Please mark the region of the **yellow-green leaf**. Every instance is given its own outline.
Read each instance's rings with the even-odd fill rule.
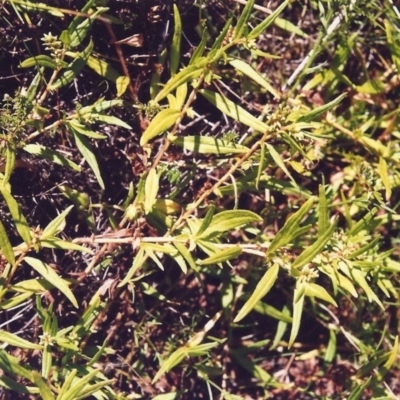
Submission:
[[[392,191],[389,174],[388,166],[386,160],[382,157],[379,158],[378,171],[380,177],[385,188],[385,197],[387,201],[390,199]]]
[[[56,273],[54,269],[42,261],[35,258],[29,257],[25,257],[24,260],[26,262],[37,272],[44,277],[44,278],[58,289],[65,295],[76,308],[79,308],[77,301],[74,295],[69,287],[69,284]]]
[[[212,265],[228,261],[237,257],[242,253],[242,248],[239,246],[233,246],[228,248],[220,250],[219,252],[207,258],[202,260],[198,260],[199,265]]]
[[[25,146],[24,145],[23,150],[31,154],[39,157],[53,162],[60,165],[70,168],[76,172],[80,172],[81,170],[80,166],[65,157],[59,153],[51,149],[39,144],[29,144]]]
[[[280,99],[280,93],[272,87],[272,85],[263,77],[246,62],[239,59],[235,59],[229,62],[235,69],[241,72],[250,78],[255,82],[265,89],[275,97]]]
[[[171,354],[168,358],[168,359],[163,362],[161,367],[160,369],[155,376],[152,381],[152,384],[159,380],[159,379],[162,375],[170,370],[177,365],[180,364],[187,355],[187,350],[185,347],[181,347]]]
[[[299,255],[295,261],[292,266],[293,269],[298,269],[302,267],[313,260],[321,251],[328,242],[332,236],[336,228],[337,220],[331,225],[312,245],[308,247]]]
[[[201,94],[211,103],[216,107],[223,113],[229,116],[239,122],[255,130],[263,133],[268,130],[268,125],[259,120],[247,111],[224,96],[218,93],[202,89],[198,92]]]
[[[6,231],[3,224],[0,219],[0,248],[2,252],[3,255],[9,263],[13,265],[15,262],[15,258],[13,249],[10,242]]]
[[[262,278],[257,285],[256,288],[250,297],[243,306],[235,318],[233,322],[238,322],[244,318],[256,305],[270,290],[274,284],[277,278],[279,270],[279,265],[275,264],[269,269],[268,269]]]
[[[180,58],[181,43],[182,29],[182,25],[178,7],[175,3],[173,6],[174,16],[174,32],[171,45],[170,54],[170,63],[171,75],[174,75],[178,69]]]
[[[190,151],[203,154],[216,154],[220,155],[225,154],[242,154],[248,152],[249,148],[245,146],[229,142],[211,137],[203,136],[191,136],[179,137],[170,135],[169,140],[176,145]]]
[[[298,229],[301,222],[305,216],[311,208],[315,198],[311,196],[302,206],[298,211],[288,218],[285,224],[279,231],[276,235],[269,247],[267,251],[267,255],[271,254],[279,248],[284,246],[290,242]]]
[[[273,146],[267,143],[265,145],[267,148],[271,156],[277,165],[281,168],[294,184],[295,185],[297,185],[296,181],[294,179],[286,167],[280,155],[275,149]]]
[[[176,123],[181,114],[181,110],[174,110],[169,108],[163,110],[156,115],[151,122],[143,134],[140,140],[140,145],[145,146],[150,140],[159,135],[167,130]]]
[[[123,95],[126,91],[130,83],[130,78],[127,76],[120,76],[115,80],[117,92],[117,97],[119,97]]]
[[[154,204],[155,204],[159,189],[159,177],[155,168],[151,168],[146,179],[145,188],[145,198],[144,202],[145,212],[148,213],[152,210]]]
[[[293,344],[296,338],[299,331],[301,320],[303,309],[305,294],[304,288],[301,284],[297,284],[294,292],[293,309],[293,314],[292,327],[289,341],[288,345],[289,349]]]
[[[44,346],[33,343],[18,336],[9,332],[2,330],[0,330],[0,341],[19,348],[34,350],[42,350]]]
[[[331,304],[337,307],[337,303],[335,301],[331,296],[326,290],[326,289],[321,286],[314,283],[305,283],[305,295],[309,296],[310,297],[316,297],[326,301]]]
[[[204,57],[200,57],[195,63],[184,68],[178,73],[171,78],[165,85],[155,98],[155,102],[159,102],[163,99],[170,93],[183,84],[190,81],[200,77],[206,66],[209,61]]]
[[[22,212],[21,208],[17,202],[11,194],[9,187],[9,185],[0,185],[0,191],[6,202],[11,214],[14,223],[19,234],[22,238],[26,244],[30,244],[31,240],[31,233],[27,222]]]

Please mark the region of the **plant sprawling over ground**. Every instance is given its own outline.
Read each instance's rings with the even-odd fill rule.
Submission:
[[[392,0],[201,1],[87,0],[37,2],[24,0],[4,0],[1,5],[0,216],[0,393],[2,399],[214,399],[395,399],[400,395],[398,358],[399,280],[398,196],[400,184],[399,78],[400,74],[400,12]]]

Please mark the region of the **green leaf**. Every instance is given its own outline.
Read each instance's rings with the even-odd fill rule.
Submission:
[[[108,137],[105,135],[103,135],[96,132],[90,130],[86,125],[82,124],[75,119],[71,119],[73,120],[68,121],[68,125],[72,127],[75,131],[82,135],[95,139],[105,139]]]
[[[43,346],[29,342],[28,340],[23,339],[18,336],[13,334],[6,331],[0,330],[0,341],[16,347],[24,349],[37,350],[42,350]]]
[[[262,218],[256,214],[250,211],[246,210],[229,210],[227,211],[223,211],[215,215],[214,216],[209,226],[198,238],[203,239],[218,235],[222,233],[249,223],[262,221]]]
[[[126,91],[129,86],[130,82],[130,78],[127,76],[120,76],[115,80],[117,92],[117,97],[121,97]]]
[[[97,73],[99,75],[106,78],[107,79],[116,82],[119,77],[121,77],[121,76],[111,65],[104,61],[93,56],[89,56],[87,62],[87,66]]]
[[[105,115],[101,114],[92,114],[94,119],[98,122],[100,123],[104,123],[108,125],[114,125],[122,127],[131,131],[132,127],[123,121],[121,119],[114,116]]]
[[[163,110],[156,115],[151,122],[143,134],[140,140],[140,145],[145,146],[150,140],[164,132],[174,125],[177,121],[181,114],[181,110],[174,110],[169,108]]]
[[[384,306],[376,294],[371,288],[366,279],[363,272],[356,268],[352,268],[351,270],[351,274],[353,278],[354,282],[356,282],[364,291],[365,292],[369,302],[375,301],[381,308],[383,310],[385,309]]]
[[[288,349],[292,346],[296,338],[299,331],[300,325],[303,309],[305,295],[304,288],[300,286],[302,285],[297,283],[294,293],[293,302],[293,316],[292,327],[290,337],[288,344]]]
[[[71,64],[64,70],[60,74],[57,80],[50,86],[50,90],[55,90],[67,85],[73,81],[84,67],[85,66],[94,46],[92,40],[90,40],[89,44]]]
[[[308,35],[305,33],[299,28],[291,22],[288,20],[280,18],[276,18],[275,21],[275,25],[280,28],[287,31],[288,32],[304,38],[307,39]]]
[[[280,98],[281,96],[279,92],[272,87],[270,83],[255,70],[246,62],[242,60],[238,59],[233,60],[228,63],[233,66],[237,70],[244,74],[250,78],[255,82],[265,89],[275,97]]]
[[[22,212],[21,208],[17,202],[11,194],[8,185],[4,186],[0,185],[0,191],[6,202],[11,214],[14,223],[19,234],[22,238],[26,244],[30,244],[32,239],[30,230],[27,222]]]
[[[57,396],[57,400],[64,400],[79,399],[82,392],[83,393],[87,388],[88,383],[101,371],[95,369],[91,371],[86,375],[80,379],[75,379],[72,386],[61,396]]]
[[[270,290],[273,286],[278,276],[279,268],[278,264],[274,264],[270,269],[268,269],[262,278],[257,285],[256,288],[250,297],[243,306],[237,315],[234,320],[235,323],[243,319],[256,305]]]
[[[60,67],[65,68],[69,65],[67,63],[62,61],[59,66],[55,61],[55,60],[50,57],[46,55],[39,55],[35,57],[31,57],[23,61],[20,65],[21,68],[26,68],[39,66],[46,67],[53,69],[53,70],[57,70]]]
[[[171,75],[174,75],[178,69],[180,58],[181,43],[182,29],[182,25],[178,7],[175,3],[173,6],[174,14],[174,32],[170,52],[170,63]]]
[[[331,296],[326,290],[326,289],[321,286],[314,283],[305,283],[305,295],[311,297],[316,297],[321,299],[337,307],[337,303],[335,301]]]
[[[163,362],[161,367],[155,376],[152,381],[152,385],[153,384],[158,381],[163,374],[169,371],[174,367],[180,364],[184,359],[187,355],[187,350],[185,347],[181,347],[175,351]]]
[[[285,0],[275,11],[266,18],[258,25],[246,36],[248,41],[258,38],[276,19],[278,16],[286,7],[289,4],[290,0]]]
[[[75,139],[76,144],[78,149],[93,171],[101,188],[104,190],[105,188],[97,162],[96,158],[90,145],[85,136],[81,134],[76,130],[68,123],[66,126]]]
[[[15,264],[15,258],[13,249],[10,242],[6,231],[3,224],[0,219],[0,248],[2,252],[3,255],[10,264],[13,265]]]
[[[56,151],[39,144],[27,144],[22,149],[28,153],[53,162],[56,164],[64,166],[69,168],[79,173],[81,170],[80,166],[65,157]]]
[[[279,231],[276,235],[269,247],[267,251],[267,255],[271,254],[281,247],[285,246],[291,241],[295,234],[301,222],[305,216],[311,208],[315,199],[314,197],[310,197],[302,206],[298,211],[288,218],[285,224]]]
[[[280,155],[275,149],[274,147],[267,143],[265,145],[267,148],[271,156],[275,162],[285,173],[296,186],[297,184],[296,182],[286,167]]]
[[[394,342],[393,348],[390,352],[390,355],[388,359],[383,366],[384,368],[388,370],[393,366],[396,361],[398,356],[399,346],[399,338],[397,334],[395,338],[395,344]]]
[[[118,287],[121,287],[127,284],[133,277],[138,270],[142,267],[145,262],[147,258],[147,257],[143,248],[140,248],[134,259],[132,266],[124,278],[119,284]]]
[[[191,81],[200,77],[204,70],[207,65],[208,61],[206,58],[202,57],[193,64],[188,66],[184,68],[178,73],[171,78],[157,95],[155,98],[155,102],[159,102],[176,89],[183,84],[187,82]]]
[[[147,176],[145,186],[145,197],[144,204],[145,212],[148,213],[152,210],[154,204],[155,204],[159,189],[159,177],[155,168],[151,168]]]
[[[74,295],[65,280],[58,276],[56,272],[48,265],[40,260],[30,257],[25,257],[24,260],[26,262],[37,272],[41,275],[49,282],[68,298],[75,307],[79,308],[77,301]]]
[[[247,0],[246,4],[236,25],[234,32],[233,40],[237,40],[241,38],[243,36],[244,32],[247,27],[247,24],[251,14],[255,1],[256,0]]]
[[[303,115],[299,118],[297,122],[308,122],[313,120],[318,116],[326,112],[334,107],[340,103],[347,95],[347,93],[344,93],[340,95],[335,99],[330,102],[325,104],[322,106],[318,107],[311,111]]]
[[[104,7],[97,7],[96,11],[88,18],[83,21],[77,25],[77,22],[82,18],[75,18],[72,22],[68,28],[68,32],[70,39],[70,47],[75,47],[79,45],[83,41],[87,35],[96,17],[108,10],[108,8]]]
[[[298,269],[310,262],[318,255],[328,242],[332,236],[336,228],[337,222],[337,218],[330,226],[312,245],[308,247],[300,254],[292,265],[292,269]]]
[[[193,65],[201,56],[202,58],[207,42],[208,36],[208,32],[206,28],[203,28],[202,33],[201,41],[199,45],[196,47],[194,52],[193,53],[189,62],[189,65]]]
[[[203,232],[209,227],[213,218],[215,211],[215,205],[211,205],[208,209],[204,219],[203,219],[201,224],[198,230],[195,235],[198,237],[200,237]]]
[[[198,268],[190,252],[183,243],[177,242],[179,241],[174,241],[173,244],[182,256],[185,259],[187,263],[194,271],[198,271]]]
[[[64,229],[65,225],[65,219],[66,217],[74,206],[72,205],[71,205],[48,224],[41,234],[40,239],[43,240],[47,239],[49,237],[54,236],[61,232]]]
[[[225,97],[217,93],[202,89],[198,92],[201,94],[210,102],[216,107],[223,113],[229,116],[235,120],[255,130],[263,133],[268,130],[268,125],[259,120],[241,107]]]
[[[40,278],[38,279],[30,279],[15,283],[10,289],[12,291],[24,293],[38,294],[42,294],[49,290],[54,289],[54,286],[50,283],[44,279]]]
[[[228,154],[242,154],[247,152],[251,149],[245,146],[229,142],[211,137],[203,136],[190,136],[180,137],[169,135],[169,140],[176,145],[188,151],[204,154],[215,154],[219,155]]]
[[[360,385],[358,382],[355,383],[356,385],[355,389],[353,389],[348,398],[348,400],[359,400],[365,389],[367,389],[371,383],[371,382],[373,378],[371,375],[364,383]]]
[[[55,400],[55,398],[50,389],[47,383],[40,375],[37,371],[32,371],[31,374],[31,379],[34,384],[39,388],[40,394],[42,400]]]
[[[323,185],[319,185],[319,194],[318,215],[318,237],[321,237],[324,233],[329,227],[329,211],[326,196],[325,189]]]
[[[386,160],[382,157],[379,158],[378,171],[379,175],[385,188],[385,195],[386,201],[389,201],[392,191],[389,174],[388,166]]]
[[[41,240],[40,245],[43,247],[47,248],[60,249],[70,251],[70,250],[84,252],[82,253],[94,254],[94,252],[88,248],[82,246],[78,244],[65,240],[60,239],[56,237],[48,237],[48,238]]]
[[[199,265],[212,265],[228,261],[229,260],[236,258],[242,253],[242,248],[239,246],[231,246],[233,247],[226,248],[221,250],[217,253],[207,258],[202,260],[198,260]]]

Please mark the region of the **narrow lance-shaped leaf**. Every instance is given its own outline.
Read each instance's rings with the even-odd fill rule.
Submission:
[[[0,330],[0,342],[6,343],[8,344],[19,348],[35,350],[42,350],[44,346],[36,344],[35,344],[16,335],[6,331]]]
[[[395,342],[393,346],[393,348],[390,352],[390,355],[388,359],[384,365],[384,368],[388,370],[392,367],[396,360],[398,356],[399,344],[399,339],[398,335],[396,335]]]
[[[150,140],[164,132],[173,126],[177,121],[181,114],[181,110],[174,110],[169,108],[163,110],[156,115],[151,122],[143,134],[140,140],[140,145],[145,146]]]
[[[50,266],[40,260],[30,257],[25,257],[24,260],[26,262],[35,270],[67,297],[76,308],[79,308],[77,301],[74,295],[66,282],[59,276],[57,274]]]
[[[203,136],[190,136],[180,137],[169,135],[169,140],[176,145],[186,150],[202,154],[215,154],[219,155],[228,154],[243,154],[251,150],[247,147],[242,145],[229,142],[219,139],[211,137]]]
[[[235,28],[233,40],[237,40],[241,38],[242,37],[247,26],[248,21],[250,17],[255,1],[256,0],[248,0],[245,7],[244,8],[238,21]]]
[[[64,229],[65,225],[65,219],[73,207],[73,205],[71,205],[48,224],[41,234],[41,239],[45,239],[49,237],[54,236],[61,232]]]
[[[15,262],[15,258],[13,249],[10,242],[6,231],[3,224],[0,219],[0,248],[3,255],[9,263],[13,265]]]
[[[159,188],[159,177],[157,173],[155,168],[151,168],[146,179],[145,188],[145,198],[144,202],[145,212],[148,213],[152,210],[154,204],[155,204]]]
[[[201,94],[224,114],[229,116],[239,122],[255,130],[263,133],[268,130],[268,125],[259,120],[247,111],[224,96],[214,92],[202,89],[198,92]]]
[[[147,259],[147,257],[144,249],[140,248],[136,256],[135,257],[132,265],[124,279],[119,283],[118,287],[121,287],[128,283],[133,277],[137,271],[141,268]]]
[[[242,253],[242,248],[239,246],[233,246],[228,248],[220,250],[219,252],[205,259],[197,261],[201,265],[212,265],[228,261],[229,260],[236,258]]]
[[[265,144],[271,156],[280,169],[281,168],[294,184],[297,185],[296,181],[294,179],[286,167],[280,155],[275,149],[274,147],[267,143]]]
[[[172,40],[171,48],[170,53],[170,62],[171,74],[174,75],[178,69],[180,58],[181,41],[182,31],[182,25],[178,7],[175,3],[173,6],[174,14],[174,32]]]
[[[387,201],[390,199],[392,191],[389,174],[388,166],[386,160],[382,157],[379,158],[378,171],[380,177],[385,188],[385,197]]]
[[[257,285],[256,288],[250,297],[243,306],[235,318],[233,322],[238,322],[244,318],[256,305],[270,290],[273,286],[277,278],[279,270],[279,266],[275,263],[264,275]]]
[[[300,254],[292,265],[292,269],[298,269],[310,262],[318,255],[328,242],[332,236],[336,228],[337,220],[331,225],[312,245],[308,247]]]
[[[183,84],[187,82],[191,81],[200,77],[204,70],[208,62],[206,58],[202,57],[193,64],[188,66],[184,68],[178,73],[171,78],[165,85],[155,98],[155,102],[159,102],[163,99],[170,93]]]
[[[267,251],[267,255],[271,254],[279,248],[284,246],[289,243],[292,239],[298,228],[301,222],[305,216],[311,208],[315,198],[311,196],[302,206],[298,211],[288,218],[285,224],[281,229],[276,235],[272,242]]]
[[[214,216],[209,226],[201,235],[197,235],[197,237],[202,239],[218,235],[219,234],[241,226],[248,223],[256,222],[260,222],[262,218],[256,214],[250,211],[246,210],[232,210],[230,211],[224,211],[215,215]]]
[[[310,297],[316,297],[328,302],[336,307],[337,307],[337,304],[330,294],[328,293],[326,289],[321,286],[314,283],[305,283],[305,295],[309,296]]]
[[[90,40],[89,44],[69,66],[64,70],[60,74],[58,78],[50,87],[51,90],[55,90],[67,85],[73,81],[84,67],[90,55],[93,50],[94,45],[92,40]]]
[[[286,7],[289,4],[290,0],[285,0],[273,13],[266,18],[250,32],[247,36],[247,40],[252,40],[258,38],[275,20],[279,15]]]
[[[96,158],[90,145],[88,141],[85,136],[79,133],[74,127],[67,123],[66,125],[68,129],[75,139],[76,144],[78,149],[93,171],[101,188],[104,190],[105,188],[104,184]]]
[[[29,144],[25,146],[22,149],[28,153],[53,162],[57,164],[62,166],[67,167],[79,173],[81,170],[80,166],[65,157],[56,151],[39,144]]]
[[[235,69],[241,72],[265,89],[275,97],[280,98],[281,97],[279,92],[273,88],[271,84],[255,70],[245,61],[238,59],[236,59],[229,62]]]
[[[161,367],[160,369],[155,376],[152,381],[152,385],[153,384],[159,380],[159,379],[162,375],[170,370],[177,365],[180,364],[187,355],[187,350],[185,347],[181,347],[171,354],[168,358],[168,359],[163,362]]]
[[[207,212],[200,226],[200,227],[196,233],[196,236],[201,236],[201,235],[209,226],[211,222],[215,212],[215,205],[212,205],[207,211]]]
[[[369,302],[375,301],[381,308],[383,311],[384,309],[383,303],[380,300],[376,294],[371,288],[366,279],[363,272],[355,268],[351,269],[351,274],[354,280],[364,291],[365,292]]]
[[[319,185],[319,194],[318,215],[318,236],[321,237],[328,228],[329,226],[329,213],[326,196],[325,191],[325,189],[323,185]]]
[[[4,198],[10,211],[13,221],[19,234],[22,238],[26,244],[30,244],[31,240],[31,233],[27,222],[22,212],[21,208],[17,202],[11,194],[8,184],[4,186],[0,185],[0,189],[1,193]]]
[[[304,303],[305,293],[304,289],[301,284],[297,284],[294,292],[293,309],[293,314],[292,327],[289,341],[288,345],[289,349],[293,344],[296,338],[299,331]]]
[[[323,106],[318,107],[304,115],[301,116],[298,120],[298,122],[306,122],[314,120],[316,117],[322,114],[331,109],[337,105],[346,97],[347,93],[344,93],[340,95],[335,99],[328,103],[323,105]]]

